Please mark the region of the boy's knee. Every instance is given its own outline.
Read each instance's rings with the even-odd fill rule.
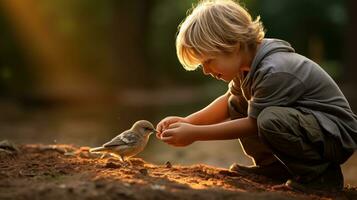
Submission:
[[[282,107],[272,106],[266,108],[262,111],[260,113],[258,116],[257,121],[258,129],[261,130],[269,130],[279,128],[278,125],[278,123],[283,116],[284,110],[284,108]]]
[[[258,116],[257,121],[258,131],[258,135],[264,140],[268,139],[273,136],[276,137],[276,136],[281,137],[286,137],[281,133],[285,132],[288,133],[291,128],[295,126],[297,122],[295,117],[293,116],[296,116],[298,111],[292,108],[287,107],[271,106],[272,107],[268,107],[261,111],[261,112]]]

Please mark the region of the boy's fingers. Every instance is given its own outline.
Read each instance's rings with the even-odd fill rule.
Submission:
[[[162,125],[162,127],[167,127],[169,125],[169,121],[164,121]]]
[[[161,136],[161,133],[160,132],[156,132],[155,136],[156,136],[159,140]]]
[[[171,141],[173,137],[171,136],[167,137],[162,137],[161,140],[170,144]]]
[[[157,125],[157,126],[156,130],[161,134],[165,129],[165,128],[164,124],[160,123]]]
[[[163,138],[168,137],[174,135],[169,131],[165,131],[161,133],[161,138]]]
[[[162,129],[164,126],[165,125],[164,122],[161,122],[157,124],[157,128],[160,129]]]
[[[179,127],[180,123],[179,122],[175,122],[177,123],[170,124],[168,128],[170,129],[174,128]]]
[[[160,127],[156,129],[157,131],[157,135],[161,135],[163,131],[161,127]]]

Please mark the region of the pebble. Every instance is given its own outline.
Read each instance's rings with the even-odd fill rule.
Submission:
[[[172,168],[172,164],[168,161],[165,163],[165,167],[168,168]]]

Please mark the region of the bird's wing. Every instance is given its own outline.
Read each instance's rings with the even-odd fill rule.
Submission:
[[[103,147],[119,146],[124,145],[135,145],[140,139],[139,135],[130,130],[128,130],[120,134],[114,138],[110,141],[104,144]]]

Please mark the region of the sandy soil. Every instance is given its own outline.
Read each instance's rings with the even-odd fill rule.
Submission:
[[[102,158],[98,155],[89,154],[88,147],[76,147],[69,145],[51,145],[29,144],[18,147],[18,153],[7,148],[0,152],[0,199],[110,199],[336,199],[357,199],[357,187],[350,186],[340,193],[307,194],[280,188],[278,184],[264,177],[230,172],[226,169],[199,164],[198,165],[184,166],[172,165],[169,161],[160,165],[150,164],[139,158],[132,158],[129,163],[124,164],[115,158],[110,156]]]

